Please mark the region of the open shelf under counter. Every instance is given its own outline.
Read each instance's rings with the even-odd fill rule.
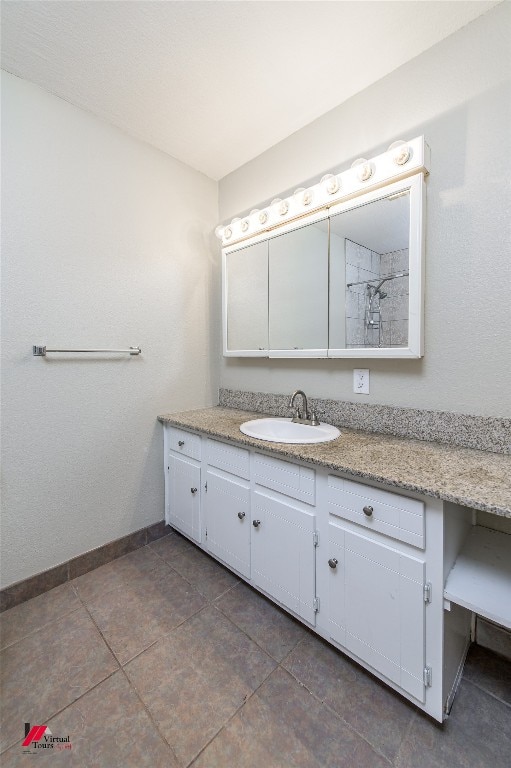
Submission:
[[[511,535],[479,526],[474,526],[466,540],[447,579],[444,592],[444,598],[470,610],[479,615],[507,628],[511,628]]]

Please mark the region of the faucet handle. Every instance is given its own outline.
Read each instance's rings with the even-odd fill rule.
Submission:
[[[317,416],[316,411],[314,407],[312,407],[312,410],[310,418],[310,422],[311,426],[319,426],[320,422]]]

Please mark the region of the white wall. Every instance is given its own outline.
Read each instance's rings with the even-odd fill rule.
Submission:
[[[427,198],[425,353],[423,360],[383,361],[295,361],[222,359],[221,387],[283,393],[300,387],[313,396],[496,416],[511,416],[511,355],[509,315],[511,275],[510,189],[511,167],[511,143],[509,30],[511,26],[511,2],[502,4],[356,96],[221,180],[219,188],[220,219],[226,221],[318,179],[327,171],[344,170],[359,156],[371,157],[385,150],[393,140],[424,134],[433,151]],[[355,396],[352,391],[352,369],[362,365],[371,369],[371,395]]]
[[[3,231],[3,415],[2,587],[164,518],[162,430],[155,417],[160,412],[199,407],[216,402],[218,360],[220,353],[218,262],[212,258],[211,234],[218,217],[216,182],[27,82],[6,74],[2,77]],[[142,357],[32,357],[32,344],[75,347],[142,346]]]

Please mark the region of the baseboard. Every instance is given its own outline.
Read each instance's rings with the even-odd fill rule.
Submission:
[[[476,622],[476,628],[475,639],[477,644],[483,647],[487,648],[511,661],[511,631],[486,619],[482,618],[478,616]]]
[[[0,612],[7,610],[111,561],[119,557],[146,545],[146,544],[168,534],[171,529],[163,520],[85,553],[55,567],[18,582],[0,590]]]

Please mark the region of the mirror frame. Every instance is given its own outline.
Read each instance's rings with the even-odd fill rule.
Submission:
[[[286,358],[350,358],[354,359],[371,358],[421,358],[424,353],[424,341],[423,318],[426,184],[424,178],[424,172],[420,171],[392,183],[383,184],[374,189],[299,217],[285,224],[263,232],[222,249],[222,312],[223,356],[228,357],[262,357],[271,359]],[[377,347],[312,349],[296,350],[252,350],[248,349],[229,350],[227,346],[228,332],[228,278],[226,266],[227,255],[235,251],[239,251],[261,241],[270,241],[275,237],[301,228],[310,224],[406,190],[410,191],[409,260],[408,347]]]

